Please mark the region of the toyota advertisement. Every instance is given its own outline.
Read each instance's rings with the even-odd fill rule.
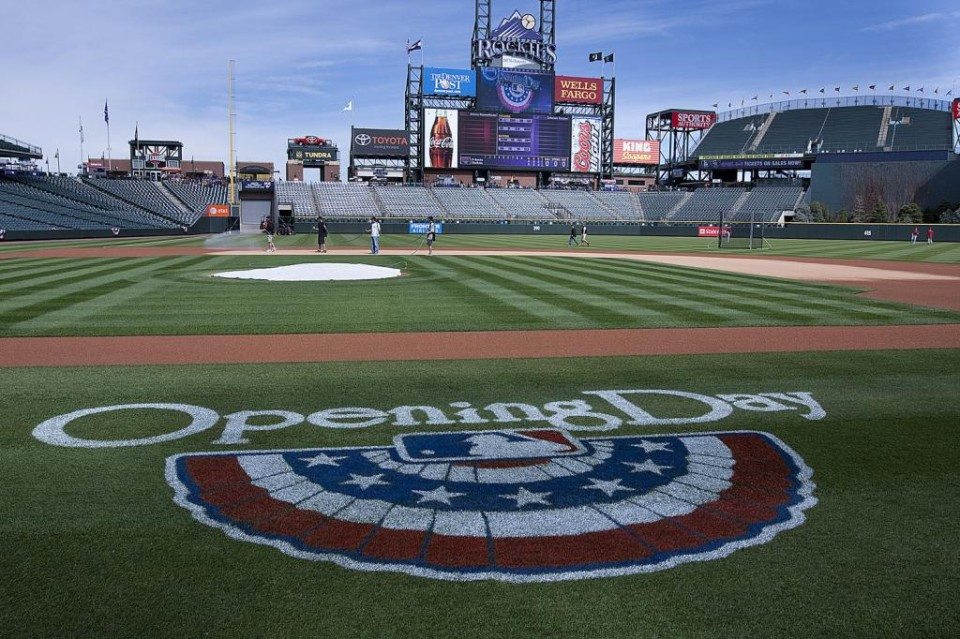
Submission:
[[[569,172],[571,164],[572,121],[570,117],[536,115],[522,116],[460,111],[457,137],[459,168],[495,168]]]
[[[717,114],[713,112],[698,112],[674,111],[671,115],[672,126],[676,128],[690,130],[703,130],[708,129],[716,123],[717,119]]]
[[[655,140],[629,139],[614,139],[614,164],[623,165],[658,165],[660,161],[660,142]]]
[[[554,105],[554,74],[503,68],[482,68],[478,70],[476,108],[485,111],[492,111],[512,114],[531,113],[553,114]]]
[[[476,70],[438,68],[428,67],[423,70],[422,88],[423,96],[430,96],[463,97],[463,98],[476,97]]]
[[[355,157],[374,158],[404,158],[409,156],[409,134],[403,130],[359,128],[352,128],[351,149],[351,155]]]
[[[603,96],[603,80],[598,78],[588,78],[561,76],[557,76],[555,80],[555,102],[563,104],[578,104],[601,105]]]
[[[601,122],[599,118],[574,117],[572,121],[571,152],[571,171],[577,173],[599,173],[601,164]]]

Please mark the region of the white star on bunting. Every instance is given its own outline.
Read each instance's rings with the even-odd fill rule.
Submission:
[[[538,493],[527,490],[526,488],[520,487],[515,495],[501,495],[505,499],[515,500],[518,508],[522,508],[529,504],[537,504],[550,505],[546,498],[551,494],[550,492]]]
[[[621,479],[618,479],[606,481],[607,480],[590,479],[593,485],[583,487],[586,489],[594,489],[605,493],[608,497],[612,497],[617,491],[634,491],[634,489],[627,487],[621,485]]]
[[[414,490],[413,492],[422,496],[417,503],[436,502],[450,505],[450,500],[456,497],[462,496],[466,493],[457,493],[448,491],[445,486],[441,486],[431,491],[422,491]]]
[[[322,453],[314,457],[299,458],[301,461],[308,462],[308,468],[324,465],[329,466],[339,466],[338,462],[347,458],[346,456],[331,457],[324,453]]]
[[[650,454],[648,453],[659,451],[668,452],[672,452],[669,448],[667,443],[656,443],[645,440],[641,440],[641,444],[634,444],[631,446],[643,449],[645,453]]]
[[[671,468],[669,466],[657,464],[651,460],[648,460],[642,463],[623,462],[623,464],[634,468],[629,472],[633,473],[648,472],[663,476],[663,470]]]
[[[365,491],[372,486],[389,485],[389,482],[383,481],[381,479],[384,475],[380,474],[369,476],[365,476],[351,473],[351,479],[340,483],[343,485],[356,485]]]

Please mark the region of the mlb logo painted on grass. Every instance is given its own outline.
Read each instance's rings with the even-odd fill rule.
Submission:
[[[168,458],[166,478],[175,491],[175,500],[201,522],[220,529],[235,539],[274,546],[290,556],[333,563],[356,570],[401,572],[435,579],[529,582],[591,578],[658,571],[687,562],[722,558],[741,548],[762,544],[804,521],[803,511],[814,505],[812,472],[798,455],[773,436],[755,431],[578,439],[559,428],[399,435],[392,446],[188,454]]]

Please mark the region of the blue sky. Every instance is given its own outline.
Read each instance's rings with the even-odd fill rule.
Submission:
[[[402,128],[407,39],[423,39],[427,66],[467,67],[474,9],[472,0],[300,0],[253,3],[167,0],[42,1],[4,5],[5,37],[0,132],[42,146],[51,157],[58,146],[65,171],[79,162],[78,117],[84,118],[86,155],[99,156],[107,146],[103,115],[104,98],[110,98],[113,157],[123,157],[137,121],[141,137],[183,140],[187,158],[227,159],[226,60],[237,60],[238,156],[243,160],[273,161],[282,169],[287,137],[310,134],[333,138],[347,157],[350,125]],[[668,107],[700,108],[807,88],[813,93],[822,86],[911,85],[960,92],[960,6],[953,0],[914,1],[728,0],[558,0],[559,74],[598,75],[599,65],[586,62],[589,51],[616,52],[618,92],[617,137],[643,137],[645,113]],[[495,21],[517,9],[537,15],[539,3],[531,0],[493,0]],[[352,114],[340,111],[350,99],[356,105]]]

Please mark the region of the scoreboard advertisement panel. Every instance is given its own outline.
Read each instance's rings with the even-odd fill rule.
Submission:
[[[587,117],[574,117],[572,121],[571,134],[571,171],[577,173],[599,173],[601,168],[601,118]]]
[[[476,71],[471,69],[455,69],[427,67],[423,72],[422,90],[424,96],[476,97]]]
[[[477,92],[476,109],[481,110],[515,114],[524,113],[533,113],[552,114],[554,109],[555,76],[551,73],[513,69],[491,67],[479,69],[477,73]]]
[[[571,165],[572,121],[568,116],[527,115],[504,115],[465,111],[460,111],[458,121],[458,164],[460,168],[491,168],[569,172]]]
[[[629,139],[614,139],[614,163],[622,165],[658,165],[660,161],[660,142],[655,140]]]

